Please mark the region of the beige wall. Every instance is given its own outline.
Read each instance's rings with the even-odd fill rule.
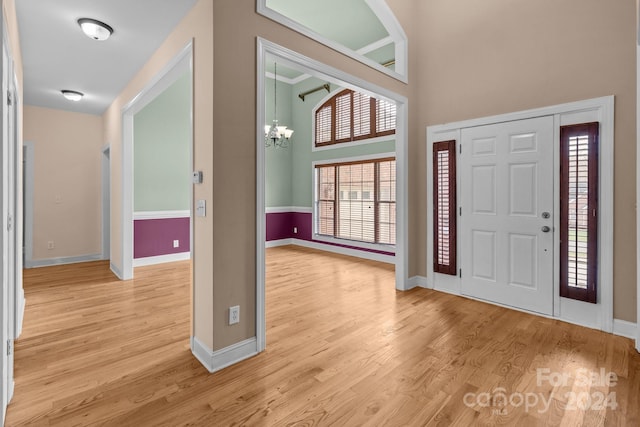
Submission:
[[[214,351],[255,335],[255,195],[256,35],[403,95],[409,98],[409,190],[410,198],[409,275],[426,275],[426,137],[425,126],[608,95],[616,95],[615,294],[615,318],[635,321],[635,253],[634,236],[635,170],[635,9],[632,2],[603,2],[599,0],[566,0],[559,3],[553,0],[506,2],[500,0],[452,2],[445,0],[422,1],[388,0],[409,38],[409,85],[405,85],[256,14],[254,1],[201,0],[105,115],[107,140],[112,142],[112,159],[120,159],[120,110],[191,36],[195,37],[194,167],[205,171],[205,183],[195,189],[194,199],[205,198],[209,206],[207,218],[199,218],[195,225],[195,335]],[[120,240],[119,208],[120,164],[115,164],[112,184],[113,216],[112,241],[115,252]],[[241,325],[226,326],[226,308],[237,304],[241,306]]]
[[[635,58],[636,22],[635,4],[631,2],[603,2],[599,0],[550,0],[507,2],[500,0],[454,2],[443,0],[425,2],[418,2],[419,32],[412,40],[419,40],[419,51],[411,59],[419,62],[419,94],[412,103],[418,110],[419,140],[413,142],[413,154],[419,159],[425,159],[425,126],[615,94],[615,153],[614,318],[635,322],[636,316],[635,218],[636,64]],[[420,184],[414,193],[412,213],[418,211],[421,218],[425,215],[424,185]],[[418,246],[411,249],[419,252],[418,264],[412,263],[414,273],[424,274],[426,249],[423,236]],[[419,168],[411,171],[412,181],[425,182],[425,164],[420,162]],[[422,237],[426,232],[423,228],[419,231]]]
[[[236,1],[214,0],[214,73],[213,148],[214,194],[213,213],[214,222],[213,261],[214,329],[214,349],[219,349],[255,335],[256,239],[255,205],[256,201],[256,143],[255,139],[256,93],[256,37],[259,36],[357,76],[405,95],[409,93],[409,87],[404,84],[321,45],[268,19],[256,14],[254,1]],[[242,321],[241,327],[226,326],[226,309],[235,304],[241,305]]]
[[[213,13],[211,0],[200,0],[179,24],[104,114],[105,126],[105,140],[111,144],[112,177],[111,184],[111,259],[115,266],[120,269],[122,238],[121,207],[122,191],[122,131],[121,110],[128,103],[186,46],[189,41],[193,40],[194,86],[193,108],[194,170],[204,171],[204,183],[194,186],[193,200],[202,199],[207,200],[208,214],[205,218],[196,217],[194,223],[194,336],[212,349],[214,336],[212,314],[213,297],[212,280],[213,237],[212,192],[213,170],[212,163],[213,73]]]
[[[101,148],[103,144],[103,124],[101,116],[74,113],[40,107],[24,106],[24,140],[34,143],[33,250],[33,260],[101,254]],[[48,249],[46,244],[52,240],[56,248]]]

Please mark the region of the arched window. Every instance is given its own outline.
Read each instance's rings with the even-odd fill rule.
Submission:
[[[396,104],[383,100],[374,98],[362,93],[356,92],[346,88],[328,100],[315,111],[315,133],[314,142],[316,147],[362,140],[395,134],[396,114]]]

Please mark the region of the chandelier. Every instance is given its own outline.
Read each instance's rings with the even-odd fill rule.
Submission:
[[[275,146],[277,148],[287,148],[291,137],[294,131],[286,126],[279,126],[277,118],[277,63],[274,63],[274,118],[271,126],[265,125],[265,147]]]

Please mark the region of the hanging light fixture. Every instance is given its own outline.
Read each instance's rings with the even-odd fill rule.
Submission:
[[[265,124],[265,146],[269,147],[273,146],[281,148],[287,148],[291,137],[294,131],[291,129],[287,129],[287,126],[278,126],[277,113],[277,63],[274,62],[274,118],[271,126]]]

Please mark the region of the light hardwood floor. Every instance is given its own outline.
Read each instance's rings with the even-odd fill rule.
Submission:
[[[553,425],[571,426],[640,425],[640,359],[631,340],[430,290],[395,291],[393,269],[388,265],[294,247],[280,247],[267,250],[267,351],[215,374],[209,374],[189,352],[189,262],[135,269],[136,280],[121,283],[110,273],[106,261],[24,271],[27,303],[23,335],[15,345],[15,395],[7,413],[7,425],[113,425],[292,426]],[[617,374],[617,383],[602,386],[601,372]],[[581,398],[570,407],[572,396]]]

